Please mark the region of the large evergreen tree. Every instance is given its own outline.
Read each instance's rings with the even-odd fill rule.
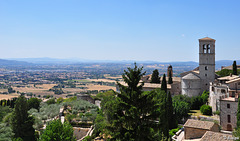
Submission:
[[[150,83],[156,83],[160,84],[160,80],[159,73],[157,69],[155,69],[152,74],[151,81]]]
[[[123,71],[126,72],[122,75],[124,82],[128,85],[126,86],[118,83],[119,89],[120,87],[120,92],[117,96],[117,100],[119,104],[117,106],[117,111],[114,115],[114,119],[112,131],[112,136],[113,140],[136,140],[141,141],[150,140],[154,140],[154,134],[159,131],[159,123],[156,122],[156,119],[160,117],[160,112],[159,108],[161,103],[160,100],[160,95],[154,91],[148,92],[143,92],[142,89],[144,83],[140,81],[145,72],[142,72],[143,67],[138,68],[135,63],[135,68],[128,68],[128,71]]]
[[[167,88],[166,75],[164,73],[161,85],[161,90],[165,91],[167,94]]]
[[[33,127],[34,120],[33,117],[29,116],[28,111],[28,106],[27,99],[23,96],[21,96],[17,99],[11,123],[12,129],[15,135],[13,136],[16,138],[20,137],[21,138],[25,141],[33,141],[35,140],[35,136],[34,135],[35,131]]]
[[[233,71],[233,75],[237,75],[237,66],[236,61],[234,61],[232,67]]]

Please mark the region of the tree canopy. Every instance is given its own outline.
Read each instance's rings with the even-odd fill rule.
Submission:
[[[35,98],[30,98],[28,101],[28,105],[29,109],[34,108],[38,110],[39,110],[41,101],[41,99]]]
[[[62,124],[60,120],[54,120],[49,123],[51,124],[48,124],[46,128],[41,135],[39,139],[39,141],[76,141],[75,137],[73,135],[73,129],[71,125],[67,122],[65,122]]]
[[[17,100],[16,101],[15,109],[14,110],[12,119],[11,123],[12,129],[15,135],[13,136],[16,138],[20,137],[21,138],[25,141],[34,141],[35,139],[35,135],[34,137],[35,131],[33,127],[34,120],[32,116],[29,116],[28,111],[28,106],[27,99],[23,96],[19,96]]]
[[[128,68],[128,71],[124,71],[124,73],[122,76],[125,83],[127,83],[127,87],[118,83],[119,89],[120,87],[120,92],[117,96],[116,100],[118,104],[116,106],[116,112],[114,113],[113,120],[114,120],[112,128],[112,138],[118,140],[136,140],[140,141],[147,140],[155,140],[156,134],[160,132],[160,136],[163,131],[160,130],[165,128],[165,123],[164,119],[166,119],[167,114],[162,112],[166,108],[166,104],[161,101],[166,101],[166,94],[160,90],[157,90],[149,92],[143,92],[142,89],[144,83],[140,81],[145,72],[142,72],[143,67],[138,68],[135,63],[135,68]],[[155,121],[159,118],[159,123]],[[160,111],[159,107],[162,108]],[[167,133],[163,133],[166,135]]]
[[[155,69],[152,74],[151,81],[150,83],[156,83],[160,84],[160,80],[159,73],[157,69]]]

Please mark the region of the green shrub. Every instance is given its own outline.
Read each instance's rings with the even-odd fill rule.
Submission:
[[[49,99],[46,103],[49,104],[47,105],[54,104],[56,103],[54,98]]]
[[[204,115],[212,115],[212,107],[207,105],[202,105],[200,109],[201,113]]]
[[[212,113],[215,115],[220,115],[220,111],[218,110]]]

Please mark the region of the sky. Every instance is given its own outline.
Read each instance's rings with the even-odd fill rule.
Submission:
[[[216,40],[216,60],[239,60],[240,48],[240,7],[240,0],[139,0],[20,0],[0,0],[0,58],[4,59],[9,58],[38,58],[42,57],[59,58],[78,58],[92,60],[116,60],[157,61],[161,62],[180,61],[198,61],[198,39],[203,38],[207,36]]]

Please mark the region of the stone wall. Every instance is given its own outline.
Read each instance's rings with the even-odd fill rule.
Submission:
[[[184,138],[187,139],[193,139],[200,138],[204,135],[206,131],[209,131],[204,129],[199,129],[187,127],[185,127],[184,130]]]
[[[223,130],[230,130],[227,127],[227,126],[231,126],[232,129],[236,128],[237,124],[237,116],[238,102],[236,101],[232,101],[220,100],[220,125],[221,125]],[[228,115],[230,115],[230,122],[228,122]],[[230,104],[230,108],[227,108],[227,104]]]

